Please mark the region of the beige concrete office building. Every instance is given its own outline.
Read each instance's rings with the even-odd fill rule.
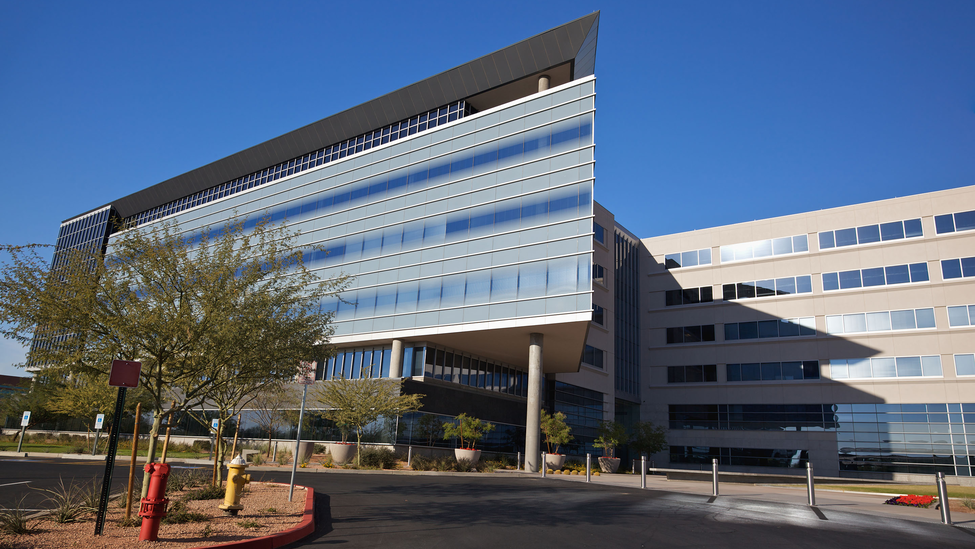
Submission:
[[[675,467],[697,467],[716,458],[729,470],[770,471],[769,467],[799,468],[812,461],[818,475],[892,477],[903,473],[941,473],[971,477],[975,463],[975,228],[975,186],[645,239],[646,253],[641,268],[647,288],[642,321],[643,394],[642,418],[669,426],[670,456],[655,456]]]

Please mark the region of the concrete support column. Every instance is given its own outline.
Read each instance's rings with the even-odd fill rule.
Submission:
[[[550,85],[550,77],[547,75],[540,75],[538,81],[538,93],[549,89]]]
[[[528,394],[526,421],[526,439],[525,443],[526,453],[525,463],[527,471],[535,472],[539,470],[540,411],[542,402],[543,357],[543,334],[533,332],[530,336],[529,359]]]
[[[397,338],[392,341],[392,346],[389,377],[392,378],[401,378],[403,374],[402,370],[403,362],[403,342]]]

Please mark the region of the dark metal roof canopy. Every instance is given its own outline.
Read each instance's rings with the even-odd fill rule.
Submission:
[[[111,203],[119,215],[124,218],[291,159],[461,99],[465,99],[564,64],[569,66],[569,80],[594,74],[596,40],[599,15],[598,11],[444,72],[331,116],[119,199]]]

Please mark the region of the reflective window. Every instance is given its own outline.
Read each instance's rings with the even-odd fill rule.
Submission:
[[[812,293],[811,282],[811,276],[807,275],[802,276],[744,282],[733,284],[723,284],[722,289],[723,299],[727,300],[746,299],[758,297],[770,297],[808,293]]]
[[[975,354],[956,354],[954,357],[956,375],[961,376],[975,376]]]
[[[971,465],[967,450],[963,411],[967,407],[975,411],[975,404],[943,403],[913,404],[838,404],[834,406],[837,429],[838,452],[841,470],[894,473],[932,474],[940,472],[950,475],[971,476]],[[891,362],[887,359],[879,367],[889,370]]]
[[[345,157],[434,127],[477,112],[464,101],[459,101],[426,113],[358,136],[233,180],[126,218],[124,222],[125,226],[139,226],[173,214],[283,178]],[[300,206],[294,211],[281,212],[291,218],[305,211]]]
[[[600,369],[604,369],[604,351],[595,347],[589,345],[585,345],[582,362]]]
[[[893,311],[885,311],[826,316],[827,334],[850,334],[855,333],[906,330],[935,328],[935,318],[933,308]]]
[[[830,360],[830,378],[835,379],[849,379],[919,377],[942,377],[941,356],[932,356],[881,357],[841,360]]]
[[[597,223],[593,222],[594,239],[601,244],[605,246],[606,245],[605,238],[605,230],[602,226]]]
[[[721,246],[720,251],[721,262],[726,263],[795,253],[808,252],[807,235],[796,235],[796,236],[750,242]]]
[[[669,290],[665,292],[665,302],[666,306],[672,306],[713,302],[713,290],[711,286],[697,288],[687,288],[675,290]]]
[[[712,263],[711,258],[711,248],[673,253],[665,255],[665,263],[664,265],[666,269],[672,269],[702,265],[709,265]]]
[[[820,379],[818,361],[793,361],[785,362],[730,364],[726,365],[727,378],[728,382],[747,381],[801,380]]]
[[[967,211],[951,214],[939,215],[935,217],[936,233],[942,234],[960,231],[965,231],[975,229],[975,211]]]
[[[592,318],[592,322],[601,325],[605,325],[604,312],[604,308],[598,305],[593,304],[592,309],[593,309]]]
[[[592,281],[598,283],[603,286],[607,286],[606,275],[606,271],[604,267],[600,265],[593,263],[592,266]]]
[[[714,325],[703,325],[699,326],[689,326],[673,328],[667,328],[666,332],[667,336],[667,344],[690,343],[714,341]]]
[[[975,325],[975,305],[964,305],[960,306],[951,306],[947,307],[947,311],[949,320],[949,325],[952,327],[962,327]]]
[[[966,277],[975,277],[975,257],[968,257],[966,258],[941,260],[942,270],[942,276],[944,280]]]
[[[695,365],[693,366],[668,366],[668,383],[684,383],[707,382],[717,382],[716,365]]]
[[[867,269],[825,273],[822,274],[824,291],[831,291],[841,289],[847,289],[923,282],[929,280],[926,262],[914,264],[872,268]],[[972,269],[975,271],[975,264]]]
[[[815,323],[815,317],[797,318],[751,322],[729,323],[724,324],[725,334],[725,340],[738,340],[783,337],[804,336],[811,336],[816,334]]]
[[[831,430],[837,428],[833,412],[833,405],[825,404],[670,404],[669,409],[669,418],[670,428],[679,430],[692,429],[724,430],[815,431]]]
[[[670,463],[699,464],[710,465],[715,458],[721,465],[778,468],[805,468],[808,461],[808,450],[796,449],[735,448],[704,446],[670,446]]]
[[[853,246],[884,241],[889,241],[907,238],[923,237],[920,218],[907,220],[830,231],[820,232],[819,237],[820,249],[824,250],[839,247]]]

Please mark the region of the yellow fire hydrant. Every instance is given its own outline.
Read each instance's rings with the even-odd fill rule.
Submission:
[[[250,483],[250,475],[243,473],[248,464],[239,455],[228,464],[228,477],[224,503],[219,505],[218,508],[231,515],[236,516],[243,507],[240,503],[240,499],[244,485]]]

